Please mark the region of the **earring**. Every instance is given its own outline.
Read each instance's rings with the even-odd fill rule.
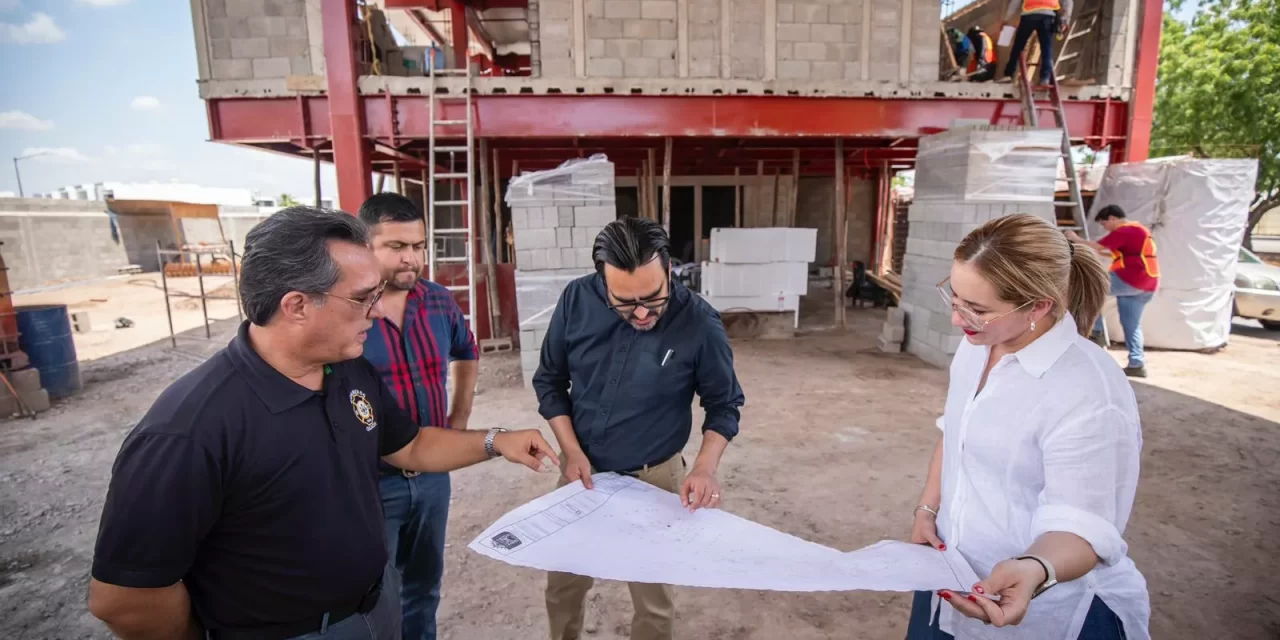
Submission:
[[[1030,325],[1030,329],[1034,332],[1036,327],[1035,321],[1032,321]]]

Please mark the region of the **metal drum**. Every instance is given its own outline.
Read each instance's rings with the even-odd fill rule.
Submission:
[[[40,372],[41,384],[51,398],[67,397],[83,388],[67,307],[63,305],[17,306],[16,311],[20,347],[28,356],[31,364]]]

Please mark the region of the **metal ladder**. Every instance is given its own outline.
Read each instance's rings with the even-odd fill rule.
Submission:
[[[466,284],[456,284],[456,277],[446,286],[455,296],[466,291],[465,318],[473,335],[477,334],[476,322],[477,306],[474,251],[475,247],[474,216],[473,206],[475,129],[472,90],[473,77],[469,61],[464,69],[436,69],[434,51],[430,61],[430,95],[428,101],[429,119],[428,154],[426,158],[428,189],[428,200],[426,204],[428,245],[428,278],[435,283],[441,265],[466,263]],[[437,93],[437,78],[444,76],[466,76],[465,94],[461,97]],[[437,129],[454,130],[459,127],[465,127],[465,146],[437,144]],[[465,105],[465,120],[438,120],[446,102],[456,103],[460,101]],[[437,243],[437,237],[447,243],[461,239],[464,245],[462,256],[442,256]],[[438,227],[441,209],[447,212],[459,211],[460,216],[449,215],[450,225],[460,218],[460,226]],[[463,188],[460,197],[456,188],[449,189],[449,195],[441,199],[438,181],[444,181],[456,187],[461,181]],[[450,139],[459,137],[455,134],[442,136]],[[446,171],[436,171],[439,166],[445,167]],[[465,171],[459,171],[460,164],[465,167]]]
[[[1063,160],[1068,188],[1068,201],[1054,201],[1056,225],[1056,210],[1060,207],[1069,207],[1072,213],[1073,223],[1068,227],[1058,225],[1062,231],[1073,230],[1078,231],[1085,240],[1092,240],[1087,222],[1078,176],[1073,156],[1070,136],[1059,86],[1054,70],[1050,69],[1051,84],[1047,86],[1032,86],[1030,79],[1025,55],[1019,62],[1019,83],[1022,114],[1024,127],[1039,128],[1039,111],[1049,111],[1053,113],[1056,126],[1062,133],[1061,137],[1060,154]],[[1047,104],[1042,101],[1037,101],[1035,96],[1036,92],[1047,92],[1049,97]],[[1109,344],[1110,338],[1104,321],[1102,334]]]

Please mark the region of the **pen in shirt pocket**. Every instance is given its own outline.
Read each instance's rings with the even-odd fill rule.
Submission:
[[[674,353],[674,350],[668,349],[665,354],[661,362],[660,367],[664,367],[668,362]]]

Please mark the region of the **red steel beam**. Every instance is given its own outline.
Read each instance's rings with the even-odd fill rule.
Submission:
[[[480,95],[474,97],[476,136],[533,140],[592,138],[648,147],[665,137],[729,139],[790,139],[787,144],[806,144],[816,138],[910,138],[947,129],[959,118],[990,120],[1006,101],[979,99],[931,99],[811,98],[784,96],[681,96],[535,95]],[[336,74],[330,72],[331,96],[264,98],[217,98],[207,101],[211,134],[216,141],[246,144],[327,139],[339,131],[331,111],[339,96],[332,88]],[[364,122],[363,136],[367,140],[395,141],[399,145],[427,139],[430,126],[425,95],[368,95],[360,97]],[[1122,143],[1126,139],[1130,107],[1122,101],[1065,101],[1068,127],[1075,139],[1097,144]],[[462,102],[443,103],[439,119],[465,119]],[[455,127],[436,133],[461,137],[462,129]],[[333,39],[326,39],[326,58],[334,58],[328,52]],[[342,4],[341,0],[325,0],[325,5]]]
[[[451,42],[454,55],[454,66],[459,69],[464,68],[469,64],[468,48],[470,31],[467,21],[467,8],[462,2],[451,2],[450,9]]]
[[[451,0],[384,0],[384,6],[389,9],[426,9],[434,11],[441,11],[449,8],[452,3]],[[481,10],[501,8],[528,8],[528,0],[465,0],[460,3]]]
[[[1143,0],[1141,29],[1138,38],[1133,94],[1126,149],[1125,161],[1136,162],[1148,159],[1150,146],[1163,15],[1163,0]]]
[[[307,129],[327,120],[331,129],[338,187],[338,202],[341,209],[354,213],[372,193],[370,153],[371,141],[364,135],[366,122],[357,85],[356,38],[356,4],[348,0],[322,0],[322,23],[324,38],[324,53],[327,71],[327,96],[323,117],[315,106],[304,100],[294,110],[295,116],[301,124],[299,137],[305,140],[312,140]],[[303,113],[312,116],[309,124]]]

